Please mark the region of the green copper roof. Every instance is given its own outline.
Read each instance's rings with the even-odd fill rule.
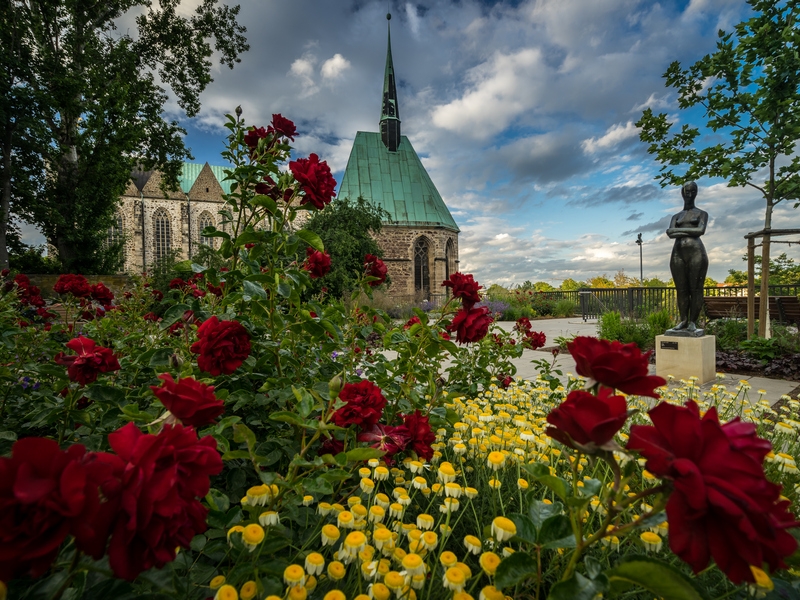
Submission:
[[[183,163],[182,171],[178,178],[181,189],[184,193],[188,193],[199,175],[205,164],[195,163]],[[224,181],[225,176],[224,171],[227,167],[209,165],[212,172],[220,184],[225,193],[230,193],[231,181]]]
[[[360,196],[385,209],[391,215],[390,222],[401,225],[431,227],[445,227],[458,233],[459,229],[407,137],[403,136],[396,152],[390,152],[383,143],[380,132],[357,132],[353,146],[338,194],[339,197],[356,198]]]

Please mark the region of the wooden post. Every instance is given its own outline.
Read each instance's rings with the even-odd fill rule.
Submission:
[[[765,229],[762,239],[762,274],[760,287],[761,291],[760,295],[761,297],[758,316],[759,322],[758,333],[759,337],[766,337],[767,333],[767,325],[769,305],[769,291],[768,284],[769,272],[770,240],[770,233],[768,229]]]
[[[755,292],[754,269],[755,243],[754,237],[750,237],[748,240],[747,254],[748,260],[748,281],[747,314],[747,340],[752,339],[754,332],[755,308]]]

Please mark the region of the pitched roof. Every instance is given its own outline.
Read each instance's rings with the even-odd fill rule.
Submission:
[[[356,136],[338,194],[339,197],[356,198],[360,196],[383,208],[389,213],[392,224],[422,227],[442,227],[460,232],[457,225],[407,137],[403,136],[396,152],[390,152],[383,143],[380,133],[358,131]]]
[[[184,162],[178,180],[180,188],[184,193],[188,193],[192,187],[203,168],[207,163],[192,163]],[[224,181],[225,177],[224,169],[231,169],[231,167],[209,165],[212,172],[226,194],[230,193],[231,189],[231,181]],[[137,189],[141,191],[149,181],[155,171],[146,171],[134,170],[132,173],[132,180]]]

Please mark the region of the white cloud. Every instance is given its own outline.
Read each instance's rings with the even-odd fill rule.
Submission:
[[[295,60],[291,63],[290,73],[300,81],[303,87],[302,96],[307,96],[312,95],[319,90],[314,81],[314,68],[317,62],[317,58],[309,52],[305,52],[302,57]]]
[[[615,124],[608,128],[604,135],[599,138],[590,138],[583,141],[582,146],[586,153],[593,154],[601,150],[607,150],[616,146],[620,143],[628,139],[638,136],[640,129],[634,125],[633,121],[629,121],[625,124]]]
[[[321,69],[321,75],[326,82],[332,82],[340,78],[344,72],[351,68],[351,63],[339,53],[336,53],[335,55],[323,63]]]
[[[418,39],[420,32],[420,18],[417,12],[416,6],[410,2],[405,3],[405,10],[411,32],[414,37]]]
[[[470,70],[466,79],[472,84],[462,97],[432,109],[432,120],[434,125],[464,135],[481,139],[485,139],[506,129],[517,116],[536,105],[546,70],[540,49],[534,48],[525,48],[511,54],[495,53],[493,57]]]

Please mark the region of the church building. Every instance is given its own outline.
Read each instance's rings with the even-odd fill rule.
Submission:
[[[380,133],[358,131],[338,193],[339,198],[356,198],[360,196],[387,211],[389,217],[377,238],[392,282],[389,293],[396,300],[409,302],[427,300],[435,301],[445,296],[445,290],[440,284],[458,269],[458,227],[439,193],[407,137],[401,134],[401,123],[389,32],[380,121]]]
[[[357,132],[338,193],[339,198],[362,198],[384,209],[389,215],[377,239],[392,282],[387,294],[400,303],[428,300],[437,303],[446,295],[440,283],[458,270],[458,227],[439,193],[407,137],[402,135],[389,31],[380,120],[380,132]],[[223,208],[223,194],[230,193],[230,183],[224,181],[224,167],[206,164],[184,163],[179,180],[180,190],[165,196],[160,188],[161,174],[157,171],[134,172],[130,183],[121,200],[116,226],[109,233],[110,239],[125,235],[125,271],[142,272],[143,267],[173,251],[180,251],[180,258],[193,257],[201,245],[215,246],[216,238],[204,238],[200,233],[209,225],[220,227],[221,218],[217,211]]]

